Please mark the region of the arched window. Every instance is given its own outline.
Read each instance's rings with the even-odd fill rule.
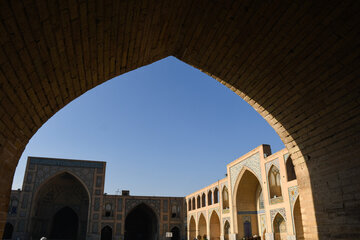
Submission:
[[[194,196],[192,199],[192,209],[195,210],[196,209],[195,198]]]
[[[12,215],[17,213],[17,210],[19,201],[15,198],[14,197],[11,201],[9,210],[9,214],[13,214]]]
[[[274,165],[270,168],[269,173],[268,180],[269,180],[270,198],[277,198],[282,196],[281,187],[281,181],[279,169],[275,166]]]
[[[191,203],[191,199],[189,199],[188,202],[188,211],[191,211],[192,209]]]
[[[208,193],[208,205],[212,205],[212,192],[211,189]]]
[[[104,216],[106,217],[110,217],[113,216],[112,205],[111,203],[106,203],[104,209],[105,207],[105,212]]]
[[[278,213],[275,217],[274,220],[273,224],[275,239],[286,239],[287,237],[286,221],[284,219],[281,214]]]
[[[179,218],[180,216],[180,206],[176,205],[178,204],[173,204],[175,205],[172,205],[171,212],[171,218]]]
[[[215,188],[214,193],[214,204],[218,203],[219,199],[219,193],[218,188]]]
[[[197,208],[201,208],[200,200],[200,196],[197,196]]]
[[[229,222],[227,220],[224,225],[224,240],[229,240],[230,226]]]
[[[202,207],[205,207],[206,205],[206,196],[204,192],[202,195]]]
[[[287,181],[291,181],[296,179],[296,174],[295,172],[293,163],[291,157],[289,156],[286,161],[286,165],[287,177]]]
[[[229,209],[229,196],[227,187],[226,186],[223,188],[222,195],[223,209]]]

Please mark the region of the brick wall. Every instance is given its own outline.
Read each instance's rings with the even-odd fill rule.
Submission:
[[[359,97],[360,88],[359,33],[359,1],[254,1],[250,0],[232,1],[188,0],[82,1],[78,0],[60,1],[29,0],[25,1],[0,1],[0,175],[0,228],[4,226],[12,179],[19,158],[28,141],[44,122],[68,103],[88,90],[111,78],[168,56],[172,55],[210,75],[229,87],[256,109],[277,132],[292,155],[300,189],[305,239],[360,238],[359,224],[360,220],[360,181],[357,175],[360,171],[360,162],[358,158],[360,152]]]

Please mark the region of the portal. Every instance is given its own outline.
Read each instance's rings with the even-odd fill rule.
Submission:
[[[77,239],[78,225],[78,217],[76,213],[69,207],[64,207],[55,214],[53,218],[52,230],[50,235],[51,239]]]
[[[158,240],[158,223],[156,215],[151,208],[144,204],[140,204],[131,211],[127,216],[125,222],[125,240]]]

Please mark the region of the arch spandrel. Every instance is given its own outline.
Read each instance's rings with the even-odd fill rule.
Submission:
[[[258,152],[231,167],[230,168],[230,182],[233,193],[235,190],[235,186],[238,179],[240,173],[243,171],[244,167],[246,167],[252,170],[252,171],[258,179],[260,183],[262,178],[261,176],[260,157],[260,153]]]

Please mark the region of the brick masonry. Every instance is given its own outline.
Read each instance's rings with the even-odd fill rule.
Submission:
[[[359,193],[360,153],[360,103],[359,18],[360,1],[278,1],[242,0],[238,1],[184,0],[84,1],[80,0],[54,1],[37,0],[17,1],[0,1],[0,175],[0,229],[4,226],[12,179],[19,158],[27,143],[44,122],[68,103],[88,90],[111,78],[166,57],[172,55],[208,74],[230,88],[257,110],[277,132],[292,155],[298,179],[306,239],[360,239],[360,197]]]

